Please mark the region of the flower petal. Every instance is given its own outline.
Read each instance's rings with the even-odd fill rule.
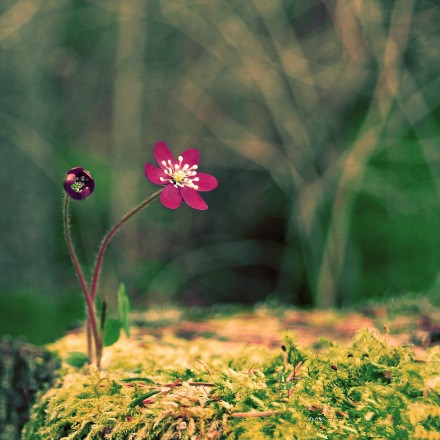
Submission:
[[[194,148],[192,148],[185,150],[181,155],[183,158],[183,164],[188,164],[189,166],[190,167],[194,165],[198,165],[199,164],[199,160],[200,154],[198,150]]]
[[[67,174],[73,173],[73,174],[77,175],[85,171],[84,170],[82,167],[74,167],[70,169]]]
[[[210,191],[214,189],[218,186],[218,180],[214,177],[208,174],[204,173],[197,172],[196,178],[197,176],[200,180],[194,183],[198,186],[197,192],[198,191]]]
[[[176,164],[176,160],[173,155],[167,144],[161,141],[160,141],[156,143],[154,150],[154,155],[157,162],[160,167],[163,168],[164,166],[161,161],[165,161],[167,164],[169,160],[170,160],[172,164]]]
[[[203,199],[197,192],[197,191],[192,188],[184,186],[180,188],[180,192],[182,196],[184,201],[191,207],[198,210],[204,210],[208,209],[208,206]]]
[[[65,183],[68,187],[69,186],[75,182],[76,178],[76,174],[69,172],[66,176]]]
[[[168,184],[162,191],[160,195],[160,200],[162,204],[166,207],[170,209],[177,209],[180,205],[182,201],[182,197],[178,189],[172,184]]]
[[[148,179],[152,182],[158,185],[165,185],[170,182],[168,181],[170,180],[168,176],[160,169],[146,162],[145,167],[145,174]],[[166,180],[164,181],[160,180],[161,177]]]
[[[80,195],[80,199],[84,199],[88,197],[91,193],[92,191],[89,187],[85,187],[81,192]]]

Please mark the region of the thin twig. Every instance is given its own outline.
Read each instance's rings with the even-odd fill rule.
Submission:
[[[301,360],[296,366],[294,369],[287,378],[286,381],[288,381],[295,380],[296,376],[297,373],[301,366],[303,362]]]

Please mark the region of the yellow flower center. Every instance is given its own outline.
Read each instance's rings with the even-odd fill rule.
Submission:
[[[163,169],[164,173],[169,176],[169,181],[173,184],[176,188],[186,186],[197,190],[198,186],[195,182],[199,181],[198,176],[196,178],[198,165],[194,165],[190,167],[188,164],[183,164],[183,157],[179,155],[178,159],[179,163],[172,164],[171,160],[166,161],[162,161]],[[168,179],[162,178],[159,179],[165,183]]]

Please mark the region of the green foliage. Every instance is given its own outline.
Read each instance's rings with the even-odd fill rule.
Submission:
[[[94,370],[77,370],[67,367],[57,387],[48,391],[33,408],[31,418],[23,433],[23,440],[41,440],[49,438],[84,439],[187,439],[276,439],[437,438],[440,413],[438,348],[432,349],[426,362],[415,362],[412,349],[390,346],[386,339],[374,332],[366,330],[357,334],[350,345],[329,345],[317,354],[300,349],[292,336],[286,336],[283,350],[275,352],[262,347],[247,349],[233,347],[226,352],[220,342],[209,340],[184,341],[166,338],[153,344],[141,344],[130,341],[114,345],[110,350],[111,361],[105,373]],[[61,341],[57,346],[63,351],[67,342]]]
[[[118,341],[120,336],[120,330],[122,329],[129,338],[130,336],[129,311],[129,299],[127,295],[125,286],[122,282],[119,287],[117,295],[118,299],[118,319],[114,319],[104,316],[105,325],[104,323],[104,346],[107,347],[112,345]]]
[[[289,334],[284,337],[284,345],[282,345],[282,349],[286,354],[286,362],[291,365],[296,366],[300,362],[304,361],[308,357],[299,350],[295,341]]]
[[[61,293],[51,296],[46,291],[26,289],[8,290],[1,290],[0,301],[1,318],[0,323],[0,335],[8,335],[15,338],[25,337],[27,341],[33,344],[42,344],[55,341],[67,330],[75,326],[83,319],[84,313],[83,299],[76,293]]]
[[[18,438],[20,430],[28,418],[30,407],[35,402],[36,393],[40,390],[46,390],[53,382],[55,373],[60,366],[60,361],[46,350],[39,348],[18,340],[14,340],[4,337],[0,343],[0,381],[1,385],[0,394],[0,440],[9,440]]]
[[[124,331],[127,337],[130,337],[130,329],[129,314],[130,308],[129,303],[129,299],[127,295],[125,286],[122,282],[119,287],[117,295],[118,295],[118,306],[119,320],[121,324],[121,327]]]
[[[68,364],[76,368],[80,368],[84,366],[88,361],[88,357],[84,353],[78,352],[69,352],[65,360]]]
[[[119,338],[120,334],[121,325],[120,320],[107,318],[105,321],[104,341],[103,346],[104,344],[104,347],[110,346],[117,342]]]

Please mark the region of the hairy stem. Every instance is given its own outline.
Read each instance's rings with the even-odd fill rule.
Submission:
[[[104,255],[107,247],[109,243],[112,238],[122,225],[132,217],[138,212],[149,204],[157,198],[158,198],[162,190],[162,189],[153,194],[138,205],[130,211],[115,224],[106,235],[101,243],[99,251],[95,265],[91,287],[90,295],[92,300],[94,300],[96,296],[100,272],[102,265]]]
[[[94,359],[96,355],[93,350],[92,330],[90,321],[91,320],[87,319],[86,332],[87,341],[88,353],[88,357],[90,360]]]
[[[91,294],[90,294],[86,284],[85,278],[78,260],[71,237],[68,211],[69,207],[69,198],[66,194],[64,197],[64,207],[63,211],[64,223],[64,229],[66,241],[68,247],[72,262],[76,271],[77,276],[84,294],[86,302],[88,314],[88,326],[90,325],[95,345],[95,350],[97,355],[101,351],[99,346],[100,342],[96,321],[96,316],[94,304]],[[89,336],[87,339],[89,360],[91,360],[92,349],[91,344],[91,339]],[[99,369],[99,359],[96,359],[97,365]]]

